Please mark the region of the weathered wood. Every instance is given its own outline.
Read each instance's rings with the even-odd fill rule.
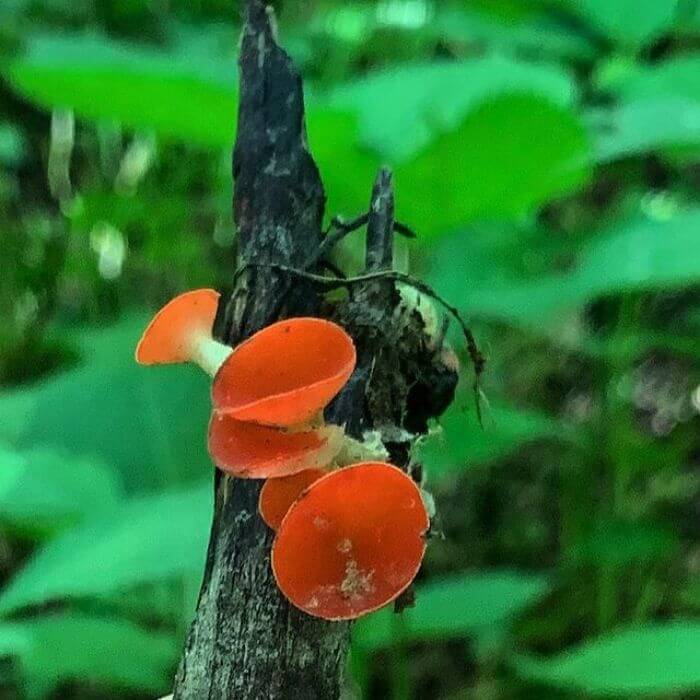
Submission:
[[[200,700],[209,699],[260,700],[264,699],[331,700],[339,697],[348,644],[348,625],[323,622],[295,610],[282,598],[275,584],[269,562],[272,533],[257,515],[257,504],[260,482],[217,476],[215,512],[205,574],[196,615],[188,637],[175,685],[174,699]],[[247,3],[240,58],[240,101],[237,140],[234,152],[234,215],[238,230],[240,261],[277,262],[298,266],[320,244],[324,194],[318,171],[306,145],[302,84],[288,57],[276,43],[272,15],[258,0]],[[216,328],[219,336],[233,345],[268,323],[277,312],[276,302],[285,285],[279,277],[262,269],[249,274]],[[319,304],[315,293],[304,284],[296,285],[286,294],[282,315],[314,314]]]
[[[345,426],[347,433],[359,439],[365,430],[379,430],[395,463],[407,467],[412,436],[403,429],[409,425],[424,429],[426,419],[449,404],[457,380],[453,371],[439,365],[439,349],[426,334],[422,315],[402,303],[393,282],[374,282],[341,303],[326,304],[311,281],[289,278],[265,265],[274,264],[303,269],[318,262],[325,197],[318,170],[306,145],[302,83],[290,60],[276,42],[272,15],[259,0],[247,0],[240,58],[240,98],[238,131],[233,160],[235,220],[238,228],[239,264],[257,263],[238,279],[232,295],[217,317],[214,335],[233,345],[279,317],[314,314],[335,319],[347,328],[358,348],[358,366],[346,386],[326,412],[326,421]],[[232,479],[217,472],[215,479],[215,507],[207,559],[195,620],[189,632],[174,686],[174,700],[335,700],[340,697],[349,642],[349,624],[319,621],[289,606],[277,589],[269,564],[272,533],[257,515],[260,482]],[[393,198],[390,172],[381,170],[375,183],[369,207],[366,267],[370,271],[392,268]],[[447,377],[437,398],[430,395],[436,373]],[[415,387],[421,387],[421,401],[431,408],[415,406]]]

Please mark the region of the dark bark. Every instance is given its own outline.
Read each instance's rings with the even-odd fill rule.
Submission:
[[[348,643],[348,625],[324,622],[303,614],[287,604],[276,587],[268,561],[273,534],[257,515],[257,500],[261,482],[238,480],[219,475],[216,481],[215,513],[205,573],[195,620],[190,631],[175,684],[175,698],[257,700],[265,698],[333,699],[339,696]],[[298,266],[320,244],[324,194],[318,171],[306,145],[301,81],[287,56],[276,44],[271,16],[260,2],[249,2],[243,33],[240,60],[240,102],[237,140],[234,152],[234,214],[238,230],[240,261],[275,262]],[[226,313],[220,316],[216,331],[220,337],[233,345],[271,321],[286,283],[276,275],[259,268],[246,277],[244,284],[235,291]],[[313,314],[319,305],[315,293],[304,285],[295,285],[285,299],[283,315]]]
[[[272,15],[259,0],[248,0],[240,54],[240,99],[238,129],[233,161],[234,213],[239,235],[239,264],[257,263],[242,276],[226,305],[220,309],[214,331],[216,336],[233,345],[277,318],[313,314],[334,318],[348,329],[358,348],[358,365],[353,377],[326,412],[326,421],[346,426],[347,433],[361,438],[363,430],[381,428],[396,463],[406,466],[411,437],[401,433],[410,387],[435,363],[436,351],[425,336],[422,321],[412,310],[401,308],[393,283],[377,282],[367,286],[342,304],[325,304],[314,287],[298,278],[294,282],[263,266],[268,262],[303,269],[323,241],[321,230],[325,197],[318,170],[307,148],[301,80],[288,57],[276,43]],[[349,641],[349,624],[320,621],[291,607],[277,590],[269,562],[273,534],[257,515],[257,503],[261,482],[234,479],[217,472],[215,479],[215,508],[206,566],[195,619],[191,626],[175,682],[174,699],[201,700],[336,700],[341,693]],[[367,269],[392,268],[393,200],[390,172],[382,170],[375,184],[369,211]]]

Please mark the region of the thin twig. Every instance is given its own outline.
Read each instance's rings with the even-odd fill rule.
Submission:
[[[319,247],[305,262],[303,266],[303,270],[308,270],[314,267],[342,240],[349,234],[359,229],[367,224],[369,219],[369,213],[367,212],[347,221],[339,216],[334,216],[331,220],[330,225]],[[393,231],[405,237],[413,239],[417,237],[415,232],[406,225],[400,222],[393,221]]]

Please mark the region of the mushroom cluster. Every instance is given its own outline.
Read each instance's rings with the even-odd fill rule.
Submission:
[[[394,600],[410,585],[422,562],[429,519],[419,486],[399,468],[383,462],[363,462],[346,466],[338,456],[346,438],[342,427],[324,424],[323,411],[345,384],[355,368],[356,353],[352,338],[337,324],[318,318],[293,318],[273,323],[234,348],[214,340],[212,330],[220,294],[207,288],[179,295],[159,311],[142,335],[135,353],[139,364],[197,363],[212,379],[212,413],[208,434],[208,448],[216,467],[237,478],[267,479],[260,492],[260,516],[276,533],[271,556],[272,569],[280,590],[292,604],[308,614],[330,620],[354,619]]]

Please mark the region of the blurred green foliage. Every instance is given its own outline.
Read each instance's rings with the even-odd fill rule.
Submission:
[[[306,77],[309,140],[326,184],[329,214],[354,215],[365,209],[376,168],[386,162],[395,170],[398,216],[420,233],[415,243],[397,245],[397,264],[427,279],[469,317],[489,359],[484,430],[478,426],[467,386],[416,451],[438,505],[436,530],[417,589],[417,606],[397,617],[385,609],[355,625],[351,692],[362,698],[696,697],[700,690],[700,304],[700,4],[695,0],[381,0],[377,2],[276,2],[282,39]],[[206,379],[188,368],[139,369],[133,362],[133,347],[149,313],[176,292],[202,285],[227,289],[235,263],[235,232],[231,214],[230,149],[235,132],[238,7],[233,1],[4,0],[0,13],[0,697],[144,698],[167,692],[196,599],[211,517],[211,468],[204,444],[208,404]],[[356,264],[361,240],[347,242],[336,262],[349,268]]]

